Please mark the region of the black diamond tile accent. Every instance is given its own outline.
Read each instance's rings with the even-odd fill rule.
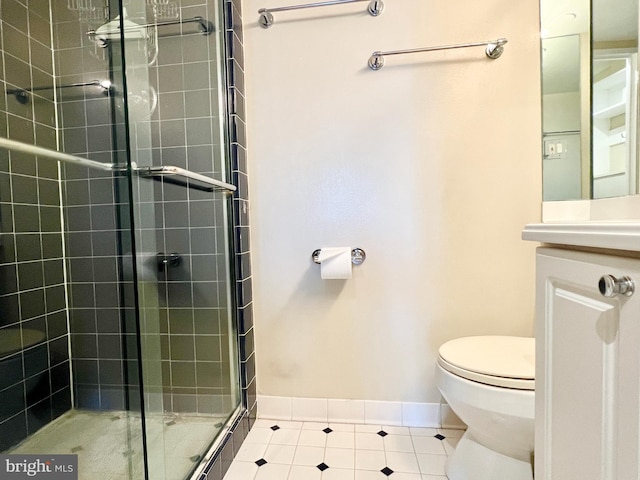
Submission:
[[[378,434],[378,435],[382,437],[384,437],[388,435],[388,433],[383,430],[380,431],[376,433]]]
[[[446,437],[440,434],[435,434],[437,435],[433,436],[439,440],[444,440]]]
[[[330,428],[328,427],[322,430],[322,431],[327,434],[331,433],[333,430]]]
[[[329,468],[329,466],[324,463],[320,463],[317,467],[320,471],[323,471]]]
[[[268,463],[265,459],[262,458],[254,462],[257,464],[260,467]]]
[[[384,475],[389,476],[394,473],[394,471],[387,467],[386,467],[381,470],[381,471]]]
[[[271,427],[270,426],[271,430],[275,431],[280,429],[281,428],[277,425],[275,425]]]

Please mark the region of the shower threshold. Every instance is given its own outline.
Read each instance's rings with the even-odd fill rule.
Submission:
[[[15,454],[78,454],[78,480],[98,479],[103,480],[139,480],[143,478],[141,418],[139,414],[125,411],[101,411],[71,410],[47,425],[6,453]],[[164,464],[164,479],[169,480],[182,480],[201,462],[204,448],[208,446],[213,436],[223,425],[228,417],[220,416],[180,413],[167,413],[147,416],[147,442],[152,451],[165,453],[162,457],[150,459],[154,464],[153,468],[157,473],[159,460]]]

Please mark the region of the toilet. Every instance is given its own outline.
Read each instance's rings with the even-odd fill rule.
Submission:
[[[533,480],[535,353],[535,338],[500,336],[476,336],[454,339],[440,346],[436,370],[436,379],[439,390],[455,414],[467,425],[467,429],[447,462],[446,471],[449,480]]]

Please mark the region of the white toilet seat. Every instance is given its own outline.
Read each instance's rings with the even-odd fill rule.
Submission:
[[[469,380],[498,387],[526,390],[535,390],[535,338],[503,336],[477,336],[459,338],[447,342],[440,347],[439,352],[438,364],[444,369],[453,374]]]

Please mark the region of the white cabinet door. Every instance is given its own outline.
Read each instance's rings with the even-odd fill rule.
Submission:
[[[636,282],[636,291],[640,289],[640,260],[613,256],[546,248],[539,248],[537,257],[536,330],[536,441],[535,457],[536,480],[640,480],[639,464],[640,404],[640,290],[630,296],[619,295],[606,299],[600,292],[598,286],[601,276],[609,274],[619,278],[627,275]]]

